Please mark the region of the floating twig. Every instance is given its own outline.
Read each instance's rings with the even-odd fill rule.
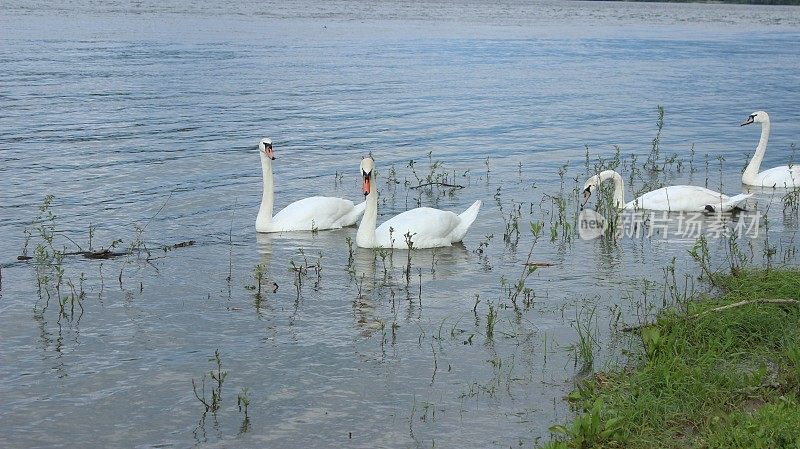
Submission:
[[[81,255],[86,258],[91,259],[109,259],[115,257],[121,256],[127,254],[124,252],[116,252],[109,249],[104,249],[100,250],[94,251],[89,251],[70,253],[65,253],[65,255]]]
[[[106,248],[93,251],[75,251],[60,253],[64,256],[81,256],[88,259],[97,260],[105,260],[127,255],[128,251],[113,251],[110,249]],[[174,249],[192,246],[196,244],[196,240],[189,240],[174,244],[162,246],[163,251],[166,252]],[[15,259],[18,261],[27,261],[33,259],[33,257],[24,255],[20,255]],[[2,266],[11,266],[11,264],[6,264]]]
[[[764,304],[787,305],[796,305],[800,304],[800,301],[792,299],[757,299],[753,300],[745,300],[709,309],[699,313],[687,316],[690,318],[697,318],[712,312],[716,312],[754,304]],[[657,323],[645,323],[638,325],[625,327],[621,329],[624,332],[631,332],[640,330],[644,328],[653,326]]]
[[[162,248],[165,252],[174,249],[178,248],[182,248],[192,246],[197,242],[193,240],[189,240],[187,241],[181,242],[173,245],[163,246]]]
[[[623,332],[632,332],[640,330],[644,328],[650,327],[655,325],[657,323],[643,323],[643,324],[632,326],[623,327],[621,330]]]
[[[754,300],[745,300],[730,304],[713,308],[691,316],[691,318],[696,318],[711,312],[715,312],[743,306],[753,304],[767,304],[790,305],[797,305],[799,302],[793,299],[758,299]]]
[[[411,186],[410,189],[416,189],[429,186],[435,185],[443,187],[458,189],[462,189],[465,187],[461,185],[450,184],[442,182],[429,182],[427,183],[420,184],[416,186]]]

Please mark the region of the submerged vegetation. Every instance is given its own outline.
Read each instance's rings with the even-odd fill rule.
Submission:
[[[437,423],[469,412],[468,400],[500,402],[518,418],[528,433],[547,434],[538,404],[521,398],[538,387],[557,392],[552,376],[576,374],[575,390],[567,397],[576,414],[569,423],[552,426],[550,447],[756,446],[777,447],[784,441],[797,441],[800,341],[799,272],[774,267],[795,260],[795,239],[770,238],[768,208],[756,230],[766,237],[748,240],[736,226],[745,216],[727,216],[715,222],[717,234],[680,240],[681,252],[653,279],[638,280],[618,270],[622,300],[604,301],[596,282],[577,290],[592,293],[590,298],[574,298],[561,291],[570,277],[578,282],[620,259],[623,248],[641,252],[669,236],[658,233],[660,216],[640,214],[635,225],[613,204],[613,186],[603,183],[590,203],[605,219],[607,227],[590,243],[579,238],[583,180],[604,170],[618,170],[632,192],[646,192],[671,182],[681,174],[706,185],[722,184],[723,157],[696,160],[693,145],[686,158],[660,147],[665,111],[659,106],[651,148],[639,160],[616,145],[610,155],[592,156],[587,146],[585,160],[560,165],[553,170],[554,189],[539,193],[533,181],[517,192],[502,182],[502,162],[487,158],[472,171],[447,167],[430,153],[421,161],[409,160],[406,172],[389,166],[381,202],[402,209],[460,199],[461,191],[476,185],[493,194],[491,233],[476,234],[462,247],[426,251],[415,248],[409,234],[389,233],[406,247],[371,250],[356,247],[350,235],[312,232],[302,245],[271,245],[256,252],[250,243],[240,245],[252,257],[242,264],[234,255],[233,215],[220,243],[225,249],[216,280],[228,288],[220,309],[229,312],[253,311],[257,328],[266,330],[253,352],[266,345],[272,355],[313,334],[314,344],[342,338],[341,323],[331,319],[351,312],[357,337],[350,340],[361,360],[382,368],[411,354],[431,363],[418,363],[425,385],[403,385],[412,393],[407,420],[409,436],[420,447],[437,446]],[[28,265],[35,274],[39,297],[34,309],[41,321],[52,297],[59,302],[59,326],[63,317],[77,329],[81,314],[93,312],[87,294],[104,295],[103,260],[127,299],[144,290],[142,271],[152,268],[158,274],[157,253],[195,244],[192,240],[164,247],[145,240],[145,231],[155,216],[136,226],[131,238],[115,238],[99,248],[93,225],[86,238],[62,231],[49,195],[30,226],[17,264]],[[208,360],[214,369],[185,373],[180,390],[201,416],[193,432],[197,444],[224,438],[219,420],[236,422],[240,436],[263,427],[264,416],[274,412],[264,391],[283,380],[264,377],[261,385],[231,386],[240,377],[224,368],[219,349]],[[774,195],[775,214],[790,230],[798,226],[798,190]],[[201,292],[203,314],[216,311],[211,292]],[[453,272],[474,262],[475,280]],[[288,329],[289,344],[273,346],[280,329]],[[319,248],[315,241],[338,237],[340,246]],[[699,284],[724,293],[720,297],[697,292]],[[554,400],[551,407],[563,415],[567,406]],[[514,168],[523,184],[525,166],[520,162]],[[345,177],[336,172],[334,185],[346,184]],[[206,417],[213,419],[211,436],[206,433]],[[698,265],[685,273],[681,260]],[[235,366],[237,361],[226,357],[225,367]],[[520,446],[537,438],[519,437]],[[596,258],[577,251],[603,253]],[[444,316],[424,312],[428,306]],[[228,334],[241,338],[238,328]],[[762,261],[766,269],[754,270]]]
[[[161,257],[152,252],[145,241],[143,235],[148,225],[164,208],[166,201],[157,212],[142,225],[134,224],[134,236],[127,248],[123,251],[116,250],[124,243],[122,238],[113,239],[107,246],[95,248],[94,235],[95,227],[89,224],[86,240],[86,249],[59,226],[58,217],[53,208],[54,195],[47,195],[38,207],[38,212],[31,224],[31,229],[24,229],[25,240],[20,255],[16,257],[18,262],[31,264],[36,274],[37,289],[39,302],[34,306],[38,313],[45,313],[52,299],[56,299],[59,307],[59,318],[80,318],[84,311],[83,302],[87,295],[84,285],[87,280],[86,272],[75,273],[67,270],[66,260],[70,257],[82,257],[86,259],[98,261],[119,258],[123,259],[117,279],[121,288],[123,284],[123,273],[127,265],[137,262],[148,263]],[[178,248],[193,246],[196,242],[191,240],[169,245],[159,245],[158,248],[165,253]],[[100,292],[105,288],[101,262],[98,269],[100,278]],[[29,250],[33,246],[33,256],[29,256]],[[79,312],[76,317],[76,305]]]

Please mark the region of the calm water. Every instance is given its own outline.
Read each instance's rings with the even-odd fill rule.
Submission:
[[[663,270],[675,256],[678,273],[698,271],[687,253],[695,239],[625,239],[614,246],[595,241],[551,242],[552,196],[562,192],[558,169],[566,164],[563,187],[571,217],[577,208],[569,192],[586,178],[585,156],[611,158],[616,144],[626,158],[645,159],[656,131],[657,105],[666,107],[661,153],[678,155],[685,166],[667,172],[662,182],[704,184],[738,194],[741,169],[758,141],[758,128],[737,126],[752,110],[768,110],[774,127],[763,168],[787,163],[800,136],[800,8],[588,2],[297,2],[6,2],[0,8],[0,332],[0,447],[432,447],[502,447],[530,445],[571,414],[561,398],[583,374],[570,347],[578,340],[574,321],[589,322],[598,343],[596,368],[621,360],[615,325],[635,323],[646,307],[662,303],[660,292],[643,299],[644,279],[663,284]],[[403,276],[406,252],[382,255],[357,249],[350,265],[346,240],[356,229],[309,234],[257,235],[253,227],[262,189],[256,144],[265,135],[274,139],[276,155],[276,206],[322,191],[357,200],[359,158],[372,151],[381,171],[380,220],[420,203],[460,211],[479,198],[485,205],[462,246],[413,253],[410,283]],[[121,238],[124,251],[140,234],[156,259],[132,256],[99,262],[70,257],[64,261],[65,278],[75,283],[85,274],[83,315],[59,318],[57,302],[39,299],[34,266],[16,262],[42,200],[53,193],[59,245],[88,245],[90,225],[94,248]],[[766,232],[782,260],[794,248],[798,218],[783,213],[779,194],[757,192],[759,208],[771,221],[746,251],[759,264]],[[545,221],[545,236],[537,242],[532,260],[554,264],[533,274],[526,283],[535,293],[533,304],[514,310],[502,285],[518,280],[532,243],[528,221]],[[212,369],[216,349],[227,372],[219,411],[206,413],[191,387]],[[436,161],[465,188],[455,192],[411,190],[404,181],[417,184],[408,162],[422,175]],[[252,269],[261,262],[279,289],[254,300]],[[503,241],[509,213],[520,204],[521,237],[516,247]],[[311,270],[298,293],[290,266],[303,262],[321,264],[319,277]],[[249,428],[236,406],[236,394],[249,388]],[[715,266],[725,266],[724,244],[711,239]],[[485,334],[490,302],[498,317],[492,339]],[[197,244],[165,253],[155,248],[188,240]],[[400,183],[389,186],[391,166]]]

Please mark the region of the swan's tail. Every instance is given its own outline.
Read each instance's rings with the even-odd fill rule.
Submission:
[[[729,198],[728,200],[717,204],[709,204],[705,206],[705,210],[709,212],[729,212],[735,209],[747,210],[748,206],[747,200],[753,195],[751,194],[740,194]]]
[[[451,241],[454,243],[462,241],[468,230],[477,217],[480,208],[482,204],[481,200],[477,200],[465,211],[458,216],[460,221],[459,225],[455,228],[451,234],[452,238]]]
[[[354,209],[342,218],[342,227],[350,226],[354,225],[363,214],[365,210],[366,206],[366,201],[361,203],[354,206]]]

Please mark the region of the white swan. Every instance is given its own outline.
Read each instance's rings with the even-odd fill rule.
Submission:
[[[304,231],[334,229],[354,225],[363,213],[366,205],[365,201],[355,207],[352,201],[334,197],[315,196],[296,201],[290,204],[273,216],[273,193],[274,185],[272,169],[272,162],[275,158],[273,153],[272,142],[269,138],[263,138],[259,144],[259,152],[261,160],[263,175],[263,189],[261,205],[256,220],[256,231],[264,232]]]
[[[770,122],[768,114],[763,111],[755,111],[739,126],[744,126],[753,123],[760,123],[762,128],[759,142],[754,154],[750,162],[746,168],[742,176],[742,183],[748,185],[767,187],[774,187],[789,188],[800,187],[800,165],[782,166],[769,169],[759,173],[760,166],[764,157],[768,141],[770,130]]]
[[[431,248],[448,246],[461,241],[476,218],[482,203],[479,199],[460,215],[447,211],[426,207],[421,207],[406,211],[386,221],[376,229],[377,213],[377,194],[374,182],[374,160],[368,157],[361,161],[361,172],[363,176],[363,191],[366,198],[366,210],[359,226],[356,237],[356,246],[364,248],[393,248],[407,249],[406,235],[411,234],[412,248]]]
[[[729,197],[721,193],[697,186],[683,185],[665,187],[646,193],[630,202],[624,204],[624,185],[622,177],[616,172],[612,170],[606,170],[597,175],[593,176],[585,183],[583,205],[588,201],[593,191],[597,189],[602,182],[608,179],[612,179],[614,184],[613,199],[615,207],[626,210],[640,209],[664,211],[721,212],[728,212],[734,209],[747,209],[746,201],[753,194],[741,194]]]

